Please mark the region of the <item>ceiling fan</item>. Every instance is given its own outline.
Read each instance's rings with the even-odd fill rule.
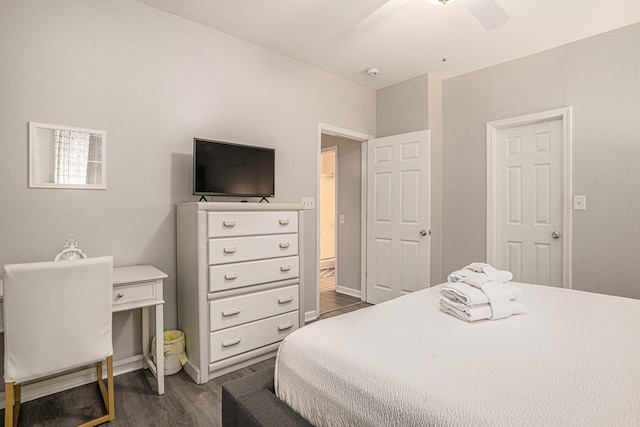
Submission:
[[[459,0],[476,18],[487,30],[492,30],[503,25],[509,18],[505,11],[493,0]],[[355,26],[356,31],[364,32],[368,31],[391,14],[411,1],[412,0],[389,0],[362,20]],[[457,0],[428,0],[429,2],[442,5],[443,6]]]

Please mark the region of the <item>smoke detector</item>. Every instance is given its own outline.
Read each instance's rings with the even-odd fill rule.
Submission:
[[[365,72],[368,76],[375,76],[381,73],[381,69],[378,67],[370,67],[366,69]]]

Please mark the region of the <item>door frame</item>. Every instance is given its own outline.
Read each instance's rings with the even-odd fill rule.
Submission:
[[[487,232],[486,239],[487,243],[486,250],[487,262],[491,264],[497,262],[497,202],[496,198],[497,192],[497,137],[500,130],[559,119],[562,121],[563,137],[563,232],[563,288],[571,288],[572,240],[572,145],[571,106],[557,109],[504,119],[486,123],[487,175]]]
[[[366,194],[367,184],[366,179],[367,175],[366,164],[367,143],[374,136],[360,132],[342,128],[328,124],[318,122],[316,157],[316,200],[319,204],[316,208],[316,250],[314,281],[315,311],[309,314],[305,313],[306,321],[312,320],[318,317],[320,310],[319,306],[320,302],[319,295],[319,260],[320,242],[317,236],[317,231],[319,230],[320,212],[319,201],[320,191],[320,166],[322,149],[321,144],[323,134],[341,137],[353,140],[361,143],[361,232],[361,300],[366,301]]]

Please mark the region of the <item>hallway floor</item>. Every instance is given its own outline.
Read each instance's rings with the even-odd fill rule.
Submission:
[[[331,268],[329,269],[324,269],[320,271],[320,314],[322,314],[346,307],[361,303],[363,302],[358,298],[343,294],[335,291],[335,271]]]

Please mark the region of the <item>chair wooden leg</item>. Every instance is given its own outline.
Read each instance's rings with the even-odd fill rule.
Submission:
[[[16,427],[18,421],[20,408],[21,390],[21,385],[13,382],[5,383],[5,421],[4,425],[9,426]]]
[[[13,415],[14,393],[14,383],[5,383],[5,419],[4,426],[13,426]]]
[[[107,368],[108,376],[107,374],[108,388],[108,392],[109,394],[108,399],[108,403],[107,408],[108,406],[109,419],[110,421],[115,419],[115,403],[114,388],[113,369],[113,365],[112,356],[107,357]]]
[[[105,406],[108,414],[80,425],[79,427],[84,427],[95,426],[115,419],[115,405],[112,355],[107,358],[107,384],[106,388],[102,376],[102,362],[98,362],[96,366],[97,380]],[[21,385],[13,382],[7,382],[5,385],[5,420],[4,425],[8,427],[17,427],[20,409],[21,393]]]
[[[98,425],[107,422],[109,422],[115,419],[115,408],[114,389],[112,356],[107,357],[107,387],[102,378],[102,362],[97,362],[96,367],[97,381],[105,406],[107,410],[107,414],[103,416],[80,425],[76,427],[89,427]]]

